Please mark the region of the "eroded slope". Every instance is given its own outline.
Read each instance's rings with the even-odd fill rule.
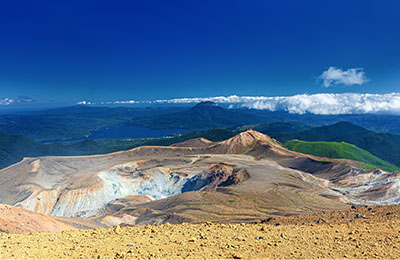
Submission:
[[[400,195],[397,188],[399,181],[398,173],[387,173],[383,171],[366,171],[355,168],[353,163],[347,160],[331,160],[289,151],[274,139],[253,130],[248,130],[225,141],[213,142],[204,139],[188,141],[168,147],[156,146],[145,146],[126,151],[96,156],[27,158],[19,163],[0,171],[0,202],[20,207],[48,215],[72,217],[97,217],[97,224],[111,226],[119,223],[134,224],[178,223],[187,222],[198,223],[207,221],[232,222],[253,221],[273,216],[281,216],[307,213],[348,207],[347,203],[391,204],[399,201]]]

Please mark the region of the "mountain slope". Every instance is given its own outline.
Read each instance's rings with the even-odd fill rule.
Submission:
[[[349,144],[345,142],[312,142],[297,140],[292,140],[285,143],[285,146],[291,150],[302,153],[309,154],[321,157],[333,158],[337,158],[348,159],[356,161],[363,162],[372,166],[380,168],[387,171],[396,171],[400,170],[399,168],[385,161],[384,161],[368,152],[353,145]]]
[[[281,216],[349,207],[347,203],[370,204],[394,204],[400,202],[400,192],[396,186],[400,179],[400,172],[389,173],[379,170],[361,170],[354,161],[339,159],[323,159],[288,150],[277,141],[256,131],[248,130],[226,140],[215,142],[204,139],[197,139],[170,146],[143,146],[129,150],[100,155],[72,157],[71,156],[28,158],[7,168],[0,170],[0,203],[9,204],[52,216],[77,217],[98,217],[98,222],[107,225],[115,225],[121,223],[132,225],[137,224],[176,223],[189,222],[196,223],[209,221],[228,222],[256,221],[272,216]]]
[[[102,127],[120,125],[129,122],[132,118],[145,117],[152,117],[157,115],[168,114],[185,110],[185,108],[172,107],[164,108],[141,108],[119,107],[112,108],[106,107],[94,107],[78,105],[77,106],[65,107],[41,111],[37,111],[24,114],[10,114],[0,115],[0,131],[9,134],[16,134],[25,136],[33,140],[38,141],[61,140],[79,138],[83,138],[92,132]]]
[[[312,127],[309,126],[298,122],[293,121],[289,122],[283,122],[277,121],[279,122],[274,122],[262,124],[248,125],[241,126],[236,128],[236,131],[243,131],[247,129],[247,128],[251,128],[259,132],[270,135],[276,133],[290,133],[304,131],[311,129]]]
[[[378,133],[371,131],[359,126],[354,125],[348,122],[341,122],[328,126],[318,127],[305,131],[294,133],[284,133],[273,135],[272,136],[282,142],[285,142],[289,140],[296,139],[307,141],[322,141],[347,142],[367,151],[376,156],[399,167],[400,167],[400,135],[385,133]]]
[[[44,154],[45,152],[44,146],[41,144],[31,140],[23,136],[17,135],[10,135],[0,132],[0,168],[10,165],[19,161],[24,157],[29,156],[39,156]]]
[[[214,141],[218,141],[225,140],[233,136],[238,133],[232,130],[220,128],[197,132],[192,132],[186,133],[169,138],[161,138],[141,139],[119,142],[115,140],[87,140],[69,143],[61,143],[45,144],[34,141],[22,135],[11,135],[0,132],[0,169],[6,167],[19,161],[26,157],[51,156],[68,156],[85,155],[100,154],[130,149],[144,145],[169,145],[181,142],[195,138],[205,138]]]
[[[208,102],[202,102],[198,104],[190,109],[185,111],[157,116],[141,118],[132,120],[130,124],[155,129],[166,129],[170,128],[181,129],[200,129],[222,127],[234,126],[246,124],[258,123],[268,121],[268,116],[250,114],[243,111],[225,109],[217,105],[216,103],[207,101]]]
[[[0,231],[11,233],[46,232],[58,232],[68,230],[74,230],[75,228],[56,219],[51,217],[36,213],[31,211],[8,205],[0,204]]]
[[[6,167],[21,160],[25,157],[50,156],[48,155],[58,156],[96,154],[109,152],[113,150],[110,146],[103,145],[95,141],[89,140],[82,141],[71,143],[67,143],[43,144],[32,140],[26,137],[19,135],[10,135],[0,132],[0,168]]]
[[[284,214],[331,208],[342,208],[346,206],[335,196],[327,198],[322,195],[326,189],[312,179],[304,178],[302,174],[292,169],[280,167],[275,159],[289,159],[302,156],[286,149],[273,139],[256,131],[248,130],[224,141],[213,142],[202,139],[194,140],[168,147],[164,146],[143,146],[129,150],[102,155],[71,157],[52,157],[26,158],[22,161],[0,171],[0,203],[10,204],[41,213],[56,216],[75,217],[103,215],[106,208],[116,210],[114,217],[127,223],[154,223],[166,221],[176,223],[186,220],[192,222],[200,222],[211,218],[220,221],[235,221],[239,219],[257,219],[277,211]],[[124,198],[129,202],[133,195],[145,195],[154,200],[150,202],[130,203],[125,207],[122,199],[115,205],[116,199]],[[199,203],[210,207],[213,212],[205,211],[199,212],[196,208]],[[196,192],[200,190],[208,191],[204,193]]]

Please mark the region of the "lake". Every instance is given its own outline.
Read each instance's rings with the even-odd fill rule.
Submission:
[[[176,133],[182,133],[187,132],[187,130],[181,129],[153,129],[136,126],[121,125],[121,126],[108,127],[104,127],[92,132],[88,139],[92,139],[92,140],[96,139],[107,138],[137,138],[158,137],[164,137]]]
[[[46,141],[45,143],[70,142],[86,140],[93,140],[105,138],[140,138],[161,137],[165,137],[175,133],[183,133],[188,132],[188,130],[182,129],[153,129],[136,126],[120,125],[121,126],[105,127],[99,128],[98,130],[92,131],[88,137],[63,140],[58,140]]]

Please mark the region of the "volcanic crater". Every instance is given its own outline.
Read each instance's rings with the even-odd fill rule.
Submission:
[[[71,157],[51,157],[25,158],[20,162],[0,171],[0,203],[12,205],[45,215],[61,217],[80,217],[79,225],[102,226],[166,223],[176,223],[187,222],[198,223],[206,221],[227,222],[239,222],[254,221],[274,216],[294,215],[349,207],[349,203],[368,204],[390,204],[399,201],[400,195],[394,188],[399,181],[398,173],[388,173],[380,170],[366,171],[357,168],[345,160],[330,160],[289,151],[274,139],[253,130],[247,130],[227,140],[219,142],[212,142],[203,138],[190,140],[170,146],[143,146],[131,150],[102,155]],[[71,223],[69,219],[61,218],[66,223]],[[366,180],[374,179],[372,184]]]

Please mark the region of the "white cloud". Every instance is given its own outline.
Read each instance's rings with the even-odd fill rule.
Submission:
[[[232,95],[230,96],[204,97],[192,98],[181,98],[169,99],[149,100],[141,101],[133,100],[129,100],[107,101],[99,102],[99,104],[116,104],[114,105],[123,104],[184,104],[199,103],[205,101],[211,101],[217,103],[227,103],[231,104],[236,103],[240,103],[257,100],[262,100],[266,98],[262,96],[261,97],[253,96],[242,96]],[[86,101],[80,101],[75,103],[78,104],[91,105],[96,104],[96,102]]]
[[[17,98],[4,98],[0,99],[0,104],[1,106],[5,106],[17,103],[30,103],[36,101],[28,97],[24,96],[20,96]]]
[[[327,115],[330,114],[353,114],[376,113],[383,113],[400,114],[400,93],[378,94],[361,94],[353,93],[333,94],[326,93],[322,94],[314,94],[310,95],[306,94],[284,97],[274,97],[260,101],[248,102],[243,104],[242,106],[255,109],[264,109],[273,111],[278,110],[283,110],[292,113],[302,114],[306,113],[321,114]]]
[[[144,102],[148,103],[165,103],[180,104],[197,103],[207,101],[211,101],[217,103],[241,103],[249,101],[262,100],[266,97],[260,96],[262,97],[252,96],[242,96],[232,95],[230,96],[219,96],[215,97],[195,98],[185,98],[167,99],[161,100],[147,101]]]
[[[94,102],[84,100],[82,101],[76,102],[77,105],[93,105],[96,103]]]
[[[368,82],[368,78],[365,76],[365,71],[361,68],[353,68],[346,70],[345,71],[339,68],[334,67],[330,67],[319,76],[319,80],[322,80],[322,85],[325,87],[329,87],[333,85],[341,84],[349,86],[354,85],[361,85],[367,82]]]
[[[132,104],[141,103],[138,101],[132,100],[128,100],[126,101],[114,101],[113,104]]]
[[[302,94],[291,96],[280,96],[276,97],[260,96],[239,96],[235,95],[200,98],[182,98],[158,100],[137,101],[133,100],[106,102],[100,102],[100,104],[193,104],[205,101],[212,101],[217,103],[228,104],[230,108],[237,107],[241,107],[253,109],[258,109],[274,111],[281,110],[291,113],[301,114],[308,113],[329,115],[327,114],[353,114],[376,113],[381,113],[400,114],[400,93],[376,94],[369,94],[347,93],[339,94],[322,93],[318,94]],[[81,101],[76,104],[95,104],[94,102],[86,101]]]
[[[9,98],[2,98],[4,99],[0,99],[0,105],[9,105],[16,102],[14,101],[16,100]]]

